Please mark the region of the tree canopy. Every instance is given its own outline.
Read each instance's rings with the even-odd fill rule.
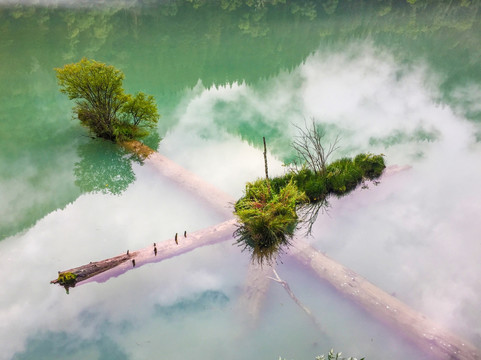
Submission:
[[[73,110],[80,122],[91,130],[96,136],[117,142],[146,136],[155,125],[160,117],[153,97],[140,92],[135,95],[126,94],[122,86],[124,74],[113,66],[84,58],[76,63],[66,65],[62,68],[56,68],[57,77],[61,92],[67,94],[71,100],[75,100],[76,105]]]

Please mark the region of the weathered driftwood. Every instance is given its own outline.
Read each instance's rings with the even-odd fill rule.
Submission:
[[[261,311],[269,286],[270,281],[269,280],[268,275],[272,273],[273,267],[270,265],[264,264],[262,267],[259,263],[251,261],[249,266],[243,291],[238,301],[238,306],[242,313],[247,315],[245,319],[246,319],[249,327],[253,327],[257,324]]]
[[[71,283],[67,286],[75,286],[75,284],[79,282],[84,281],[94,276],[116,267],[130,259],[135,256],[135,252],[130,254],[126,254],[107,259],[100,261],[94,262],[75,268],[59,272],[59,278],[58,278],[50,282],[54,284],[59,283],[60,276],[68,273],[70,274],[74,274],[77,278]]]
[[[235,199],[211,184],[202,179],[195,174],[180,166],[166,157],[137,141],[131,141],[121,144],[128,150],[134,153],[144,159],[144,163],[150,165],[166,178],[170,179],[185,190],[190,191],[195,197],[207,202],[213,210],[225,216],[225,220],[232,218],[233,206]]]
[[[232,217],[233,210],[233,206],[235,199],[197,176],[159,153],[154,151],[147,146],[137,141],[131,141],[121,144],[128,150],[134,153],[156,169],[159,173],[173,181],[184,189],[190,191],[195,196],[204,200],[214,209],[218,211],[228,219]],[[258,264],[250,263],[243,292],[238,303],[244,313],[248,315],[248,321],[252,326],[257,322],[269,285],[269,281],[266,276],[271,272],[270,267],[261,268]],[[207,228],[202,234],[203,239],[196,241],[197,245],[202,246],[200,241],[212,237]],[[231,226],[231,231],[226,240],[232,239],[232,235],[235,229],[235,221],[232,220]],[[185,245],[183,238],[179,245]],[[267,174],[267,162],[266,164],[266,176]],[[160,256],[160,248],[158,248]],[[161,261],[159,257],[157,261]],[[266,152],[264,156],[266,159]]]
[[[404,336],[437,359],[462,360],[480,360],[481,356],[479,349],[428,319],[420,313],[414,310],[396,298],[388,294],[351,270],[324,255],[309,245],[305,240],[298,238],[293,243],[290,254],[303,264],[314,270],[317,276],[331,285],[341,294],[360,306],[374,317],[398,330]]]
[[[180,255],[206,245],[210,245],[232,239],[232,235],[236,227],[236,222],[234,218],[230,220],[202,230],[188,234],[187,237],[179,236],[177,245],[173,238],[161,242],[156,244],[157,254],[155,254],[153,245],[133,252],[100,261],[94,262],[75,268],[60,272],[59,274],[70,272],[78,276],[74,285],[84,284],[90,282],[104,282],[111,278],[118,276],[133,268],[132,260],[135,260],[135,269],[149,263],[159,262],[166,259]],[[50,283],[58,283],[57,278]]]
[[[374,317],[400,330],[402,334],[428,353],[439,359],[481,360],[479,349],[439,326],[397,299],[389,295],[349,269],[322,254],[310,246],[303,239],[298,238],[293,243],[291,254],[303,264],[313,269],[315,273],[342,294],[361,306]],[[157,244],[157,257],[152,246],[134,252],[127,256],[126,254],[65,271],[77,274],[77,283],[86,283],[92,281],[102,282],[126,272],[133,267],[130,260],[136,260],[136,268],[148,263],[157,262],[190,251],[201,246],[212,244],[231,239],[236,226],[236,221],[232,219],[218,225],[190,234],[185,238],[181,237],[178,245],[171,239]],[[138,142],[124,143],[125,147],[143,157],[165,175],[202,198],[226,215],[231,215],[232,198],[171,161]],[[272,270],[268,267],[260,268],[252,264],[249,269],[244,293],[241,298],[241,303],[248,303],[247,311],[254,319],[258,317],[269,283],[267,272]],[[390,174],[406,169],[398,167],[387,169],[386,173]]]

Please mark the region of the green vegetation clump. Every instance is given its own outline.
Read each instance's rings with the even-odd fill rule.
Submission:
[[[315,360],[357,360],[357,358],[352,357],[346,358],[342,357],[342,353],[341,352],[335,353],[333,349],[331,349],[328,354],[326,359],[325,355],[317,356]],[[363,360],[365,359],[364,357],[359,360]]]
[[[363,154],[358,154],[354,159],[354,164],[360,168],[363,172],[364,176],[372,180],[380,177],[382,173],[385,168],[385,164],[384,160],[383,155]]]
[[[159,116],[155,102],[153,97],[140,92],[135,95],[125,94],[122,84],[124,75],[121,71],[110,65],[84,58],[77,63],[68,64],[61,68],[56,68],[57,77],[61,92],[67,94],[71,100],[75,100],[76,104],[73,110],[80,122],[87,127],[98,137],[118,142],[130,140],[147,136],[158,120]]]
[[[337,195],[342,195],[355,189],[359,183],[363,180],[364,173],[360,167],[356,165],[352,159],[348,158],[342,158],[330,164],[327,168],[326,180],[329,191]]]
[[[301,207],[313,209],[314,215],[306,217],[311,226],[319,209],[319,205],[327,204],[327,199],[330,195],[343,196],[355,189],[358,185],[367,180],[375,180],[381,175],[386,166],[382,155],[364,154],[359,154],[354,159],[344,158],[337,160],[326,166],[325,172],[319,173],[304,166],[299,170],[289,172],[283,176],[267,180],[263,179],[247,184],[245,195],[235,203],[235,213],[239,220],[240,225],[234,234],[237,238],[236,243],[251,251],[253,259],[261,264],[265,261],[270,264],[283,246],[287,246],[300,222],[298,212]]]
[[[77,275],[71,272],[61,272],[63,273],[59,273],[58,278],[57,280],[59,284],[64,286],[67,285],[74,285],[76,282]]]
[[[306,195],[291,181],[277,190],[268,187],[266,180],[257,180],[256,182],[247,184],[245,196],[240,199],[235,205],[235,212],[241,223],[234,235],[238,244],[251,251],[254,258],[261,264],[265,261],[269,263],[274,259],[276,254],[280,251],[282,246],[288,246],[296,228],[298,221],[298,216],[296,210],[297,206],[308,201]]]

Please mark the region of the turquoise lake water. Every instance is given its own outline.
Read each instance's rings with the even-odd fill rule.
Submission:
[[[321,333],[278,284],[272,283],[256,327],[248,327],[245,314],[238,308],[250,258],[229,242],[199,249],[178,257],[136,269],[104,283],[90,283],[71,290],[68,297],[62,288],[49,284],[59,271],[170,239],[174,233],[202,229],[225,220],[216,211],[111,144],[94,138],[72,118],[72,102],[59,92],[53,68],[88,57],[114,65],[125,73],[125,90],[155,95],[161,116],[155,136],[145,140],[158,151],[235,198],[242,196],[245,182],[263,176],[262,135],[268,139],[270,173],[280,175],[293,155],[290,145],[298,127],[311,118],[325,127],[328,137],[341,136],[341,147],[335,157],[353,156],[360,152],[384,153],[387,165],[409,165],[410,169],[385,178],[380,184],[331,201],[328,213],[320,215],[308,240],[313,246],[481,348],[480,274],[481,194],[481,30],[479,1],[427,2],[330,1],[277,4],[259,1],[228,10],[237,2],[209,3],[182,1],[95,4],[88,1],[73,3],[41,2],[37,4],[0,0],[0,273],[0,359],[214,359],[313,359],[333,347],[346,355],[376,359],[428,359],[424,353],[335,292],[285,254],[277,270],[322,324]]]

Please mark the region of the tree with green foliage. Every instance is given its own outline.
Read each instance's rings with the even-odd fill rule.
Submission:
[[[71,100],[75,100],[76,104],[73,110],[80,122],[89,128],[91,132],[98,137],[118,142],[143,137],[149,134],[149,130],[153,129],[159,118],[156,104],[153,97],[140,92],[133,96],[125,93],[122,84],[125,75],[113,66],[84,58],[77,63],[68,64],[61,68],[56,68],[57,77],[61,92],[67,94]]]

